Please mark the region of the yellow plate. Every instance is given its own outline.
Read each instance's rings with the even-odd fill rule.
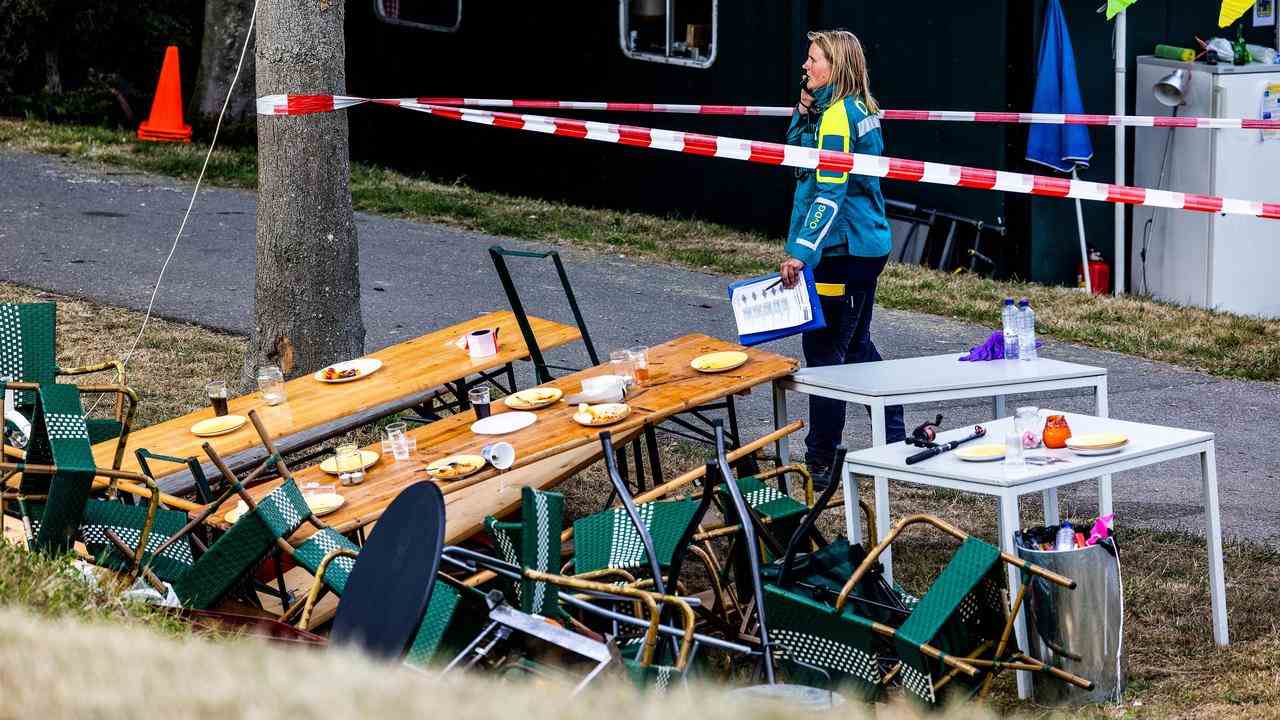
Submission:
[[[320,465],[320,471],[330,474],[335,475],[345,472],[350,472],[357,469],[349,460],[339,469],[336,456],[332,456],[324,460]],[[363,471],[377,462],[380,456],[378,452],[371,450],[362,450],[360,451],[361,464],[359,469]]]
[[[1103,449],[1117,447],[1128,442],[1127,436],[1119,433],[1093,433],[1089,434],[1074,435],[1066,440],[1067,447],[1087,449]]]
[[[1003,459],[1005,455],[1005,447],[1000,444],[993,444],[989,443],[980,445],[959,448],[955,452],[956,456],[963,460],[977,462],[990,461]]]
[[[211,437],[229,433],[242,427],[247,421],[244,416],[236,415],[227,415],[205,419],[196,423],[189,430],[198,437]]]
[[[479,455],[461,454],[446,457],[428,464],[426,470],[432,478],[451,480],[462,478],[470,475],[483,468],[486,463],[485,459]]]
[[[749,357],[746,353],[738,351],[723,351],[706,354],[693,359],[690,366],[699,372],[710,373],[721,372],[737,368],[746,363]]]
[[[562,397],[563,393],[559,388],[530,388],[505,397],[503,401],[509,407],[519,410],[528,410],[542,408],[555,403]]]
[[[312,513],[317,516],[328,515],[342,507],[346,501],[345,497],[336,493],[303,494]],[[248,511],[248,505],[241,499],[232,510],[226,513],[224,520],[231,525],[235,523]]]
[[[605,404],[589,405],[584,408],[581,404],[578,410],[573,416],[573,420],[584,426],[602,426],[616,423],[629,416],[631,409],[627,403],[603,403]]]

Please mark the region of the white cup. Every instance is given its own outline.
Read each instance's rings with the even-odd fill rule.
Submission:
[[[466,336],[468,352],[471,358],[478,359],[492,356],[497,353],[496,331],[492,329],[485,329],[471,332]]]
[[[505,470],[510,468],[514,463],[516,455],[514,447],[509,442],[496,442],[483,447],[481,454],[488,463],[498,470]]]

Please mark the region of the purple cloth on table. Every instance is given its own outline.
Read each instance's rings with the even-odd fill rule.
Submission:
[[[971,349],[967,355],[959,357],[959,361],[987,361],[1004,359],[1004,337],[1002,331],[994,331],[984,343]],[[1043,346],[1043,341],[1036,341],[1037,349]]]

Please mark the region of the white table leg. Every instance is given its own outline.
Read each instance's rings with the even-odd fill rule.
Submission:
[[[1053,488],[1042,491],[1042,497],[1044,521],[1046,526],[1050,526],[1060,524],[1061,520],[1059,509],[1059,501],[1057,488]]]
[[[1112,487],[1112,476],[1108,474],[1100,477],[1098,490],[1099,502],[1099,516],[1113,514]],[[1095,387],[1095,416],[1103,418],[1109,417],[1108,385],[1107,379],[1104,375],[1097,380]]]
[[[841,466],[842,489],[845,501],[844,508],[847,535],[851,544],[859,544],[864,540],[861,525],[859,498],[859,488],[847,464]]]
[[[1020,528],[1020,520],[1017,495],[1010,492],[999,495],[999,546],[1005,552],[1017,556],[1013,540],[1013,533]],[[1026,612],[1021,609],[1015,621],[1015,631],[1018,647],[1025,650],[1028,646],[1027,639]],[[1021,583],[1020,571],[1012,565],[1007,565],[1008,589],[1010,601],[1017,596]],[[1017,671],[1017,684],[1019,699],[1030,697],[1032,688],[1030,672]]]
[[[1003,395],[997,395],[993,397],[993,419],[1000,419],[1006,416],[1006,397]]]
[[[1201,456],[1203,488],[1206,516],[1206,531],[1208,550],[1209,572],[1213,625],[1213,634],[1216,644],[1225,646],[1229,643],[1229,638],[1225,592],[1219,503],[1216,467],[1216,450],[1214,441],[1209,441]]]
[[[878,539],[884,539],[888,534],[890,523],[888,478],[874,477],[875,494],[876,534]],[[885,402],[881,399],[870,407],[872,430],[872,446],[882,446],[886,444]],[[892,550],[887,548],[880,558],[884,568],[884,578],[891,586],[893,582],[892,565]]]
[[[773,397],[774,422],[775,430],[779,429],[786,425],[788,416],[786,390],[780,380],[775,380],[772,385]],[[789,437],[782,437],[775,444],[775,452],[779,465],[789,464]]]

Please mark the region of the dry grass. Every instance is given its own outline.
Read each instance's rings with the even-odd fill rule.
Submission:
[[[999,326],[999,302],[1006,294],[1031,297],[1043,332],[1063,340],[1190,367],[1220,376],[1262,380],[1280,380],[1280,321],[1264,320],[1171,305],[1140,297],[1092,298],[1070,289],[1015,282],[995,282],[970,275],[951,275],[913,266],[892,265],[882,278],[878,302],[884,306],[956,318],[993,327]],[[586,208],[527,198],[505,196],[354,163],[351,184],[355,209],[421,221],[440,223],[491,234],[603,250],[672,263],[698,270],[735,275],[770,272],[781,258],[781,240],[701,221]],[[206,149],[196,145],[137,143],[129,133],[92,127],[60,125],[0,118],[0,146],[115,165],[187,179],[195,178]],[[214,184],[252,189],[256,186],[256,151],[250,147],[221,147],[213,157],[206,180]]]
[[[153,714],[164,717],[218,720],[229,718],[368,718],[448,717],[454,720],[486,720],[518,716],[525,720],[594,720],[601,717],[659,720],[674,717],[697,717],[703,720],[781,720],[792,717],[795,710],[758,703],[745,704],[716,687],[701,687],[660,696],[643,696],[621,682],[599,683],[572,700],[563,687],[503,682],[457,674],[441,678],[400,667],[376,664],[349,653],[332,650],[286,650],[247,641],[217,643],[165,637],[139,629],[62,620],[44,620],[14,609],[0,609],[0,718],[129,718]],[[898,719],[921,717],[903,705],[871,709],[847,706],[827,717]],[[990,717],[983,709],[970,707],[932,716],[964,720]]]

